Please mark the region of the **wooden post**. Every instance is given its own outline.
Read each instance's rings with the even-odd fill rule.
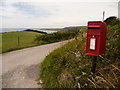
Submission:
[[[93,56],[92,63],[92,67],[91,71],[94,75],[96,71],[96,69],[97,57],[98,56]]]
[[[18,47],[20,44],[20,39],[18,35]]]

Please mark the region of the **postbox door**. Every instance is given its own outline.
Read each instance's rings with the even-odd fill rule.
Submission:
[[[87,51],[85,51],[91,55],[98,56],[99,55],[100,43],[100,35],[87,35],[87,46],[86,44]]]

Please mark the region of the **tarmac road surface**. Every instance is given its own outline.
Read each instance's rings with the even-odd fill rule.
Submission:
[[[39,66],[40,64],[48,54],[57,48],[61,47],[63,45],[69,41],[67,40],[65,41],[59,42],[45,45],[29,48],[24,49],[10,52],[2,54],[2,88],[40,88],[41,86],[36,83],[38,82],[34,81],[39,77],[40,72],[39,74],[39,68],[40,70]]]

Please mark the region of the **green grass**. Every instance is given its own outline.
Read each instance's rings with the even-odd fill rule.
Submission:
[[[42,63],[41,66],[41,73],[40,78],[43,80],[44,84],[43,82],[43,87],[48,88],[72,88],[74,87],[74,83],[76,83],[76,81],[74,81],[74,79],[76,76],[85,72],[90,73],[89,70],[90,70],[89,66],[90,68],[90,60],[86,59],[82,59],[84,58],[84,56],[80,57],[76,57],[76,52],[77,54],[80,49],[81,51],[80,55],[84,54],[85,50],[84,51],[85,43],[85,38],[84,38],[80,40],[75,40],[71,42],[70,42],[62,47],[49,54]],[[83,61],[81,63],[81,60],[85,60]],[[83,77],[87,77],[85,76],[83,75]]]
[[[79,29],[81,28],[76,28],[72,29],[66,29],[65,31],[63,30],[64,31],[48,34],[44,34],[31,31],[20,31],[14,32],[0,33],[0,37],[2,37],[2,42],[1,40],[2,44],[0,46],[0,53],[3,53],[11,51],[25,48],[30,47],[41,45],[52,43],[61,41],[70,39],[76,37],[76,35],[78,35],[80,30]]]
[[[36,32],[28,31],[20,31],[14,32],[0,33],[0,37],[2,37],[2,43],[0,47],[0,53],[3,53],[11,51],[25,48],[35,46],[47,44],[56,42],[65,40],[73,38],[79,33],[79,30],[75,29],[76,30],[63,31],[50,34],[44,34],[40,33],[42,34]]]
[[[42,34],[34,32],[24,31],[18,31],[16,32],[10,32],[4,33],[0,33],[0,35],[2,38],[2,43],[0,47],[0,51],[2,52],[6,52],[19,49],[22,48],[28,47],[36,45],[36,42],[35,44],[34,39],[37,37],[35,36],[41,35],[42,35]]]
[[[114,25],[116,26],[108,26],[107,37],[107,41],[106,50],[105,54],[102,55],[98,57],[97,64],[97,69],[96,73],[93,78],[91,73],[92,57],[91,55],[87,55],[85,52],[85,47],[86,39],[85,37],[77,36],[79,37],[78,40],[73,40],[75,41],[70,42],[62,47],[57,49],[48,55],[42,63],[41,62],[40,69],[40,78],[43,82],[42,84],[43,88],[85,88],[120,88],[120,84],[119,86],[120,80],[120,38],[120,32],[119,25]]]

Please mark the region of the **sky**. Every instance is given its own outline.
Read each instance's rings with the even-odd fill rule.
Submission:
[[[79,0],[1,0],[0,3],[0,28],[59,28],[71,26],[83,26],[87,25],[87,22],[90,21],[102,21],[102,14],[104,10],[105,12],[105,19],[111,16],[114,16],[118,17],[118,2],[119,0]]]

